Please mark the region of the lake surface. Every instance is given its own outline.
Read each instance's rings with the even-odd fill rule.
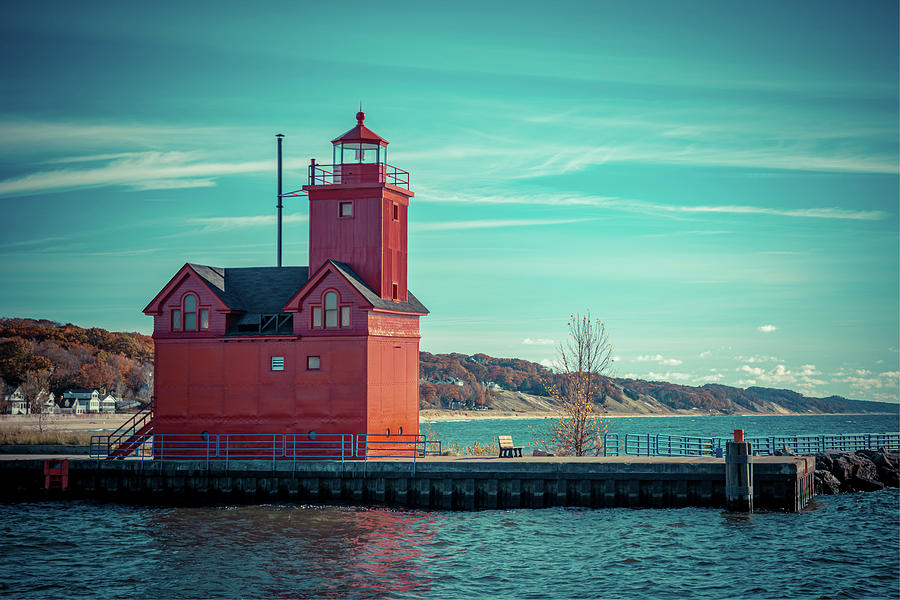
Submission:
[[[618,433],[622,439],[625,434],[662,434],[691,436],[732,437],[734,429],[744,429],[748,437],[764,436],[812,435],[846,433],[884,433],[900,431],[900,413],[889,415],[858,415],[722,416],[648,417],[614,417],[606,419],[609,433]],[[461,447],[470,446],[476,441],[483,445],[495,441],[497,435],[511,435],[515,444],[526,446],[525,452],[529,454],[535,438],[546,437],[547,419],[533,419],[484,419],[437,421],[423,423],[419,429],[424,433],[428,429],[440,439],[445,449],[458,443]]]
[[[554,509],[463,512],[400,510],[372,507],[277,505],[171,508],[76,502],[0,504],[0,598],[195,598],[199,597],[472,598],[615,598],[668,599],[897,598],[900,581],[900,491],[889,489],[878,492],[817,497],[812,509],[798,514],[758,512],[745,517],[714,509]],[[737,427],[757,435],[897,431],[896,416],[617,418],[615,432],[728,435]],[[498,431],[528,441],[527,421],[438,422],[432,427],[448,440],[488,442]]]
[[[0,596],[23,598],[194,598],[198,597],[489,598],[895,598],[900,584],[898,577],[898,490],[821,497],[813,510],[797,514],[767,513],[740,516],[713,509],[546,509],[461,513],[322,506],[271,505],[209,508],[134,507],[80,502],[0,505],[0,537],[3,541]]]

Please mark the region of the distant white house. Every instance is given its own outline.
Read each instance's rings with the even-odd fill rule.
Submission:
[[[59,411],[55,401],[55,395],[51,392],[48,393],[46,390],[42,390],[38,396],[38,400],[41,404],[41,411],[45,414],[57,414]]]
[[[20,386],[15,389],[12,394],[6,395],[6,400],[9,404],[9,413],[14,415],[19,414],[30,414],[30,408],[29,404],[26,400]]]
[[[25,397],[20,386],[11,394],[5,398],[9,403],[9,410],[10,414],[31,414],[31,404]],[[37,398],[37,402],[40,406],[41,412],[46,413],[56,413],[54,399],[54,394],[50,393],[42,389]]]
[[[109,393],[107,396],[100,401],[100,413],[115,413],[116,411],[117,399]]]
[[[60,399],[63,403],[57,402],[57,405],[60,405],[64,413],[69,407],[74,414],[96,413],[100,412],[101,402],[98,390],[76,389],[72,390],[70,389],[63,393]]]

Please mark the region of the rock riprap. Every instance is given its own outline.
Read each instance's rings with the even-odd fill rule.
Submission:
[[[816,494],[833,494],[841,492],[875,491],[888,487],[900,487],[900,453],[887,451],[884,447],[878,450],[859,450],[854,453],[839,451],[829,451],[816,455],[815,490]]]

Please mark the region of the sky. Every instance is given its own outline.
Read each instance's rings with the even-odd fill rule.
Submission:
[[[284,133],[285,187],[302,187],[310,158],[331,163],[331,140],[352,127],[361,101],[368,126],[390,141],[388,162],[410,172],[409,287],[432,313],[421,320],[422,350],[517,357],[553,365],[570,314],[588,312],[606,323],[616,358],[613,374],[690,385],[709,383],[787,388],[814,395],[898,402],[900,369],[900,177],[897,3],[681,1],[663,2],[243,3],[19,2],[5,7],[0,30],[0,316],[42,318],[121,331],[151,332],[152,320],[140,312],[185,261],[232,267],[275,265],[275,133]],[[307,200],[285,201],[284,264],[307,265]]]

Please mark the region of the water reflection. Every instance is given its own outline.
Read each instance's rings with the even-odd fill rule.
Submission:
[[[435,577],[430,565],[446,552],[435,540],[437,529],[453,515],[374,508],[367,509],[278,505],[272,506],[173,509],[154,512],[145,525],[158,546],[158,567],[168,571],[172,581],[183,581],[208,566],[240,575],[241,589],[253,595],[273,596],[383,597],[427,594]],[[196,590],[203,595],[233,595],[240,592],[215,581],[208,581]],[[148,590],[150,595],[171,595],[173,589]]]

